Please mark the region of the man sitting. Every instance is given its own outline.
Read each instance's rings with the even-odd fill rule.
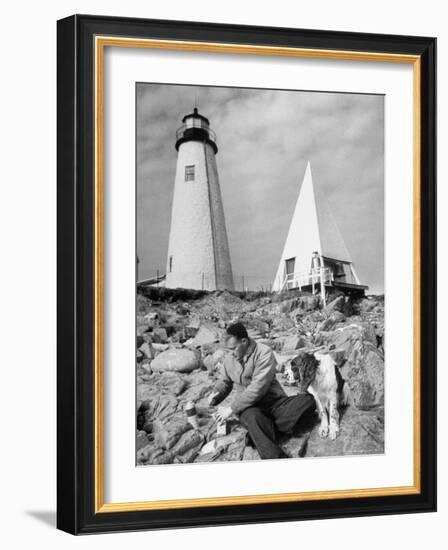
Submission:
[[[291,432],[296,426],[304,413],[315,408],[314,398],[307,392],[288,397],[276,377],[276,369],[277,363],[273,351],[267,346],[250,339],[246,329],[242,323],[236,323],[227,327],[225,341],[226,349],[232,353],[227,354],[221,366],[218,380],[209,398],[209,404],[213,406],[219,404],[230,392],[235,384],[237,392],[230,406],[219,408],[217,415],[218,421],[224,421],[233,414],[237,415],[242,425],[247,429],[252,440],[262,459],[289,458],[275,441],[276,431],[286,433]]]

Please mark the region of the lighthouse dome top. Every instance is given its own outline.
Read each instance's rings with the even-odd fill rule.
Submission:
[[[208,127],[210,123],[208,118],[199,113],[197,108],[195,107],[192,113],[188,114],[183,117],[182,122],[185,123],[188,119],[193,117],[194,118],[201,119]]]
[[[179,151],[179,147],[184,143],[191,141],[197,141],[209,144],[213,149],[215,154],[217,153],[218,149],[216,142],[216,135],[210,128],[209,119],[199,113],[197,108],[195,107],[192,113],[185,115],[182,119],[182,125],[176,132],[176,141],[175,146],[177,151]]]

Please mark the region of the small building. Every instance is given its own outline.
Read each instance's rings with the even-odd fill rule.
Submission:
[[[313,292],[319,291],[323,288],[338,288],[348,294],[362,295],[368,287],[361,284],[355,271],[352,259],[325,198],[313,182],[310,163],[308,163],[275,278],[272,291],[281,291],[296,288]]]

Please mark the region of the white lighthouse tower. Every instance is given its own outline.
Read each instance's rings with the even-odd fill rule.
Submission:
[[[194,108],[194,112],[183,117],[181,127],[177,130],[175,147],[178,152],[169,240],[165,286],[171,288],[181,287],[185,288],[211,290],[234,288],[233,277],[218,174],[215,156],[218,150],[215,133],[210,129],[209,120]]]

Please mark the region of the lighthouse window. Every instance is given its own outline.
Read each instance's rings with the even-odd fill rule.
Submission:
[[[195,165],[189,165],[185,166],[185,181],[194,181],[195,177]]]
[[[170,256],[169,259],[169,272],[172,272],[173,264],[173,256]]]

